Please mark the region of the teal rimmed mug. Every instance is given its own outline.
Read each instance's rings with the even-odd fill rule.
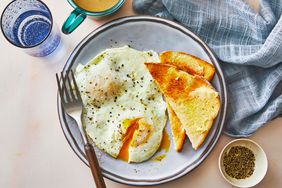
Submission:
[[[87,16],[100,17],[108,15],[113,13],[116,11],[124,4],[125,0],[120,0],[112,7],[106,10],[98,12],[92,12],[88,10],[86,10],[80,7],[72,0],[68,0],[69,3],[74,9],[71,13],[67,19],[64,23],[62,27],[62,32],[65,34],[69,34],[75,30],[84,20]]]

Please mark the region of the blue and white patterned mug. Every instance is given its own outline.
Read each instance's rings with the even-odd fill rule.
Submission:
[[[29,54],[33,56],[40,57],[46,56],[50,54],[57,48],[59,44],[61,39],[59,30],[57,26],[53,21],[51,13],[49,9],[42,1],[38,0],[15,0],[8,4],[4,10],[1,17],[1,28],[4,35],[9,42],[14,45],[25,50]]]

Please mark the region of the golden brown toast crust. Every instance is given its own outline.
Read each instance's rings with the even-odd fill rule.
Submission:
[[[195,75],[203,76],[206,80],[210,81],[212,80],[215,73],[215,69],[212,65],[205,61],[199,58],[189,54],[182,52],[169,51],[165,51],[160,54],[160,57],[161,63],[173,65],[177,67],[177,68],[186,72],[190,74]]]
[[[203,100],[198,97],[193,97],[190,93],[195,90],[201,88],[205,88],[209,91],[216,92],[210,84],[200,76],[194,76],[180,70],[173,66],[165,64],[155,63],[144,63],[159,87],[165,96],[167,101],[179,119],[183,128],[184,128],[192,144],[192,146],[195,150],[199,148],[204,141],[218,113],[220,106],[220,100],[218,95],[217,95],[211,99],[211,106],[204,107],[211,111],[211,113],[204,111],[205,113],[203,117],[208,117],[206,125],[205,123],[206,131],[198,134],[199,135],[192,134],[193,130],[198,127],[191,128],[195,124],[191,124],[189,116],[191,119],[190,106],[194,108],[195,112],[199,112],[203,111],[199,107],[197,102],[203,102]],[[209,102],[208,99],[204,99]],[[188,118],[188,114],[190,113]]]
[[[181,126],[181,122],[180,121],[171,107],[167,102],[167,104],[168,114],[170,122],[170,125],[173,137],[174,145],[175,150],[179,152],[182,150],[184,143],[186,135],[185,129]]]

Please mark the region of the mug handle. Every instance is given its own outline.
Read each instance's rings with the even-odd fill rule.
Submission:
[[[69,34],[75,30],[84,20],[86,17],[86,15],[81,13],[75,9],[76,10],[73,10],[67,19],[64,23],[62,27],[62,32],[65,34]]]

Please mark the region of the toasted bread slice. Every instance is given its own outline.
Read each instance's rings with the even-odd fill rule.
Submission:
[[[179,69],[184,71],[190,74],[195,75],[203,76],[206,80],[210,81],[212,80],[215,73],[215,69],[212,65],[205,61],[199,58],[189,54],[182,52],[169,51],[165,51],[160,54],[160,59],[162,64],[163,63],[172,65],[176,66]]]
[[[175,150],[179,152],[182,150],[186,135],[185,130],[181,125],[181,123],[180,121],[173,110],[169,104],[168,102],[167,104],[168,114],[170,121],[170,125],[173,137],[174,145]]]
[[[162,92],[165,96],[167,101],[179,119],[183,128],[184,128],[188,137],[192,144],[192,147],[196,150],[201,146],[209,132],[212,126],[213,122],[217,115],[219,111],[220,107],[220,101],[218,93],[215,90],[206,80],[199,76],[195,75],[191,75],[185,72],[180,70],[173,66],[165,64],[155,63],[144,63]]]
[[[162,64],[163,63],[170,64],[176,66],[177,68],[193,75],[197,75],[202,76],[209,81],[211,81],[212,80],[215,73],[215,71],[214,67],[210,64],[194,56],[187,54],[183,52],[165,51],[160,54],[160,59]],[[168,113],[170,121],[170,126],[172,131],[174,143],[176,151],[181,151],[182,148],[184,143],[185,137],[185,131],[180,131],[183,130],[183,129],[180,122],[178,118],[171,108],[167,102],[168,109]]]

